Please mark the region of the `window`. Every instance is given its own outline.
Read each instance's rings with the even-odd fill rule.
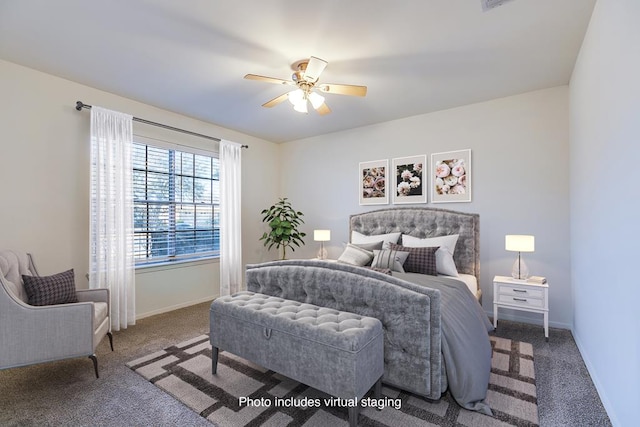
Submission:
[[[214,256],[219,256],[219,206],[220,198],[219,175],[219,160],[214,157],[158,147],[134,142],[133,147],[134,223],[134,235],[135,257],[137,265]]]

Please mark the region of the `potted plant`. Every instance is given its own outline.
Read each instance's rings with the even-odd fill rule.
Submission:
[[[263,216],[262,221],[268,224],[271,230],[269,233],[265,232],[259,240],[264,240],[264,246],[270,249],[274,246],[278,249],[282,248],[282,260],[286,259],[286,251],[288,247],[294,252],[294,245],[298,247],[305,244],[302,238],[306,235],[306,233],[298,231],[298,227],[304,222],[302,219],[303,213],[299,211],[294,210],[287,198],[280,198],[278,202],[261,212]]]

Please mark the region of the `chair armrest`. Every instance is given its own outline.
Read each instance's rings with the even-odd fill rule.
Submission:
[[[101,288],[97,289],[76,290],[76,294],[79,302],[105,302],[109,305],[109,290],[106,288]]]

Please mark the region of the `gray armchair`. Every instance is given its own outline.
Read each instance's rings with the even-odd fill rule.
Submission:
[[[70,358],[88,356],[93,362],[96,377],[99,378],[97,358],[94,351],[106,334],[109,338],[112,352],[113,342],[110,330],[109,307],[109,289],[77,290],[78,303],[38,306],[29,305],[21,275],[39,276],[30,254],[0,250],[0,369],[4,369]]]

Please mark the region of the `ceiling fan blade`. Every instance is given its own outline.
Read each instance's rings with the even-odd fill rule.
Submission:
[[[323,104],[315,110],[321,115],[323,115],[331,113],[331,109],[325,104],[327,103],[323,103]]]
[[[270,108],[275,106],[279,104],[288,99],[288,93],[285,93],[267,102],[262,105],[264,107]]]
[[[350,85],[338,84],[322,84],[315,87],[322,92],[336,94],[356,96],[365,96],[367,92],[367,87],[365,86]]]
[[[277,84],[286,85],[295,85],[295,83],[291,81],[276,78],[268,77],[252,74],[248,74],[243,77],[246,79],[260,81]]]
[[[328,63],[321,59],[311,56],[304,73],[304,79],[309,82],[316,82]]]

